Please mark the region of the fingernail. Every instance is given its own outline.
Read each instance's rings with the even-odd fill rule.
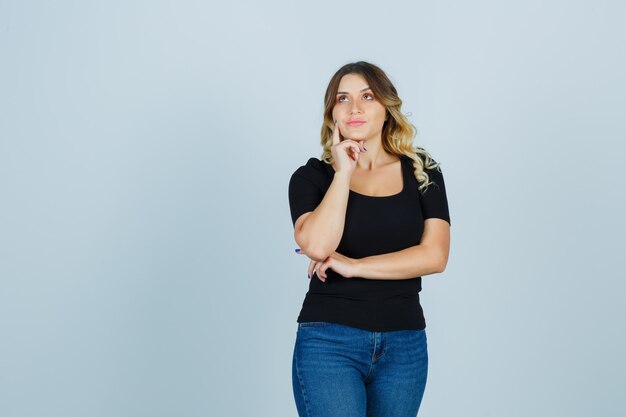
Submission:
[[[364,146],[364,150],[367,151],[367,150]]]
[[[311,278],[309,274],[307,274],[308,279],[310,279]]]
[[[295,251],[295,252],[299,252],[302,250],[300,248],[296,248]]]

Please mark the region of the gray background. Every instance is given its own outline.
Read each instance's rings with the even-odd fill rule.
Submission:
[[[291,385],[291,360],[298,313],[309,283],[306,277],[307,258],[296,255],[287,197],[289,175],[311,156],[318,156],[323,94],[331,75],[345,63],[362,59],[383,67],[397,87],[411,121],[421,130],[415,141],[441,162],[447,186],[452,223],[450,259],[445,273],[425,277],[423,294],[430,354],[429,378],[420,416],[624,416],[626,383],[623,256],[625,241],[626,176],[623,171],[626,97],[625,7],[621,1],[494,1],[413,2],[266,2],[148,1],[86,2],[0,1],[0,416],[296,416]]]

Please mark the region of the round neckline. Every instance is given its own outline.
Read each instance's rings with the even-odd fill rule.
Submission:
[[[390,195],[378,196],[373,196],[360,193],[349,189],[349,192],[353,195],[370,199],[380,199],[391,198],[399,196],[403,194],[406,189],[406,180],[404,171],[404,167],[403,160],[402,156],[399,156],[400,165],[401,169],[402,181],[402,189],[398,193]],[[332,171],[334,177],[335,171],[333,165],[328,164]]]

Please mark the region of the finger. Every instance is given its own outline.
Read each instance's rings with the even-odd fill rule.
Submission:
[[[350,147],[353,146],[357,148],[360,148],[360,146],[359,142],[356,141],[351,139],[345,138],[344,139],[340,144],[340,146]]]
[[[309,280],[313,274],[313,272],[316,261],[311,260],[311,261],[308,268],[308,274]]]
[[[358,156],[360,152],[360,149],[357,147],[351,147],[350,150],[351,155],[350,155],[353,160],[358,161]]]
[[[332,261],[332,257],[328,257],[327,259],[318,266],[318,275],[321,275],[325,280],[327,277],[327,270],[330,266]]]
[[[323,279],[321,279],[318,269],[319,269],[320,262],[314,261],[312,260],[310,265],[309,268],[309,274],[312,279],[314,275],[317,274],[318,279],[322,280],[323,282]]]
[[[340,143],[340,134],[339,129],[338,122],[336,119],[334,122],[334,126],[332,140],[333,145]]]
[[[345,139],[341,144],[346,143],[346,146],[351,146],[360,150],[361,150],[361,143],[351,139]]]
[[[325,281],[327,277],[326,270],[328,267],[329,266],[325,263],[318,267],[318,275]]]
[[[325,282],[326,278],[326,277],[321,269],[323,262],[316,262],[315,271],[317,275],[318,278],[323,282]]]
[[[359,145],[355,143],[353,144],[348,143],[345,148],[347,153],[352,153],[357,154],[355,153],[360,153],[361,149],[360,151]],[[352,142],[351,140],[350,142]]]

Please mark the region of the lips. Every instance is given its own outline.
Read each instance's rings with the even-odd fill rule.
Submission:
[[[351,126],[360,126],[366,123],[365,122],[365,121],[358,119],[352,119],[348,121],[347,124]]]

